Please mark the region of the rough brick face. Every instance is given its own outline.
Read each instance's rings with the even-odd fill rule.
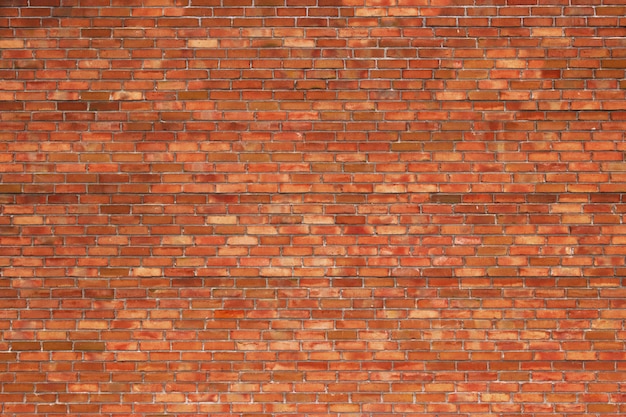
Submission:
[[[621,416],[626,414],[626,161],[626,0],[1,0],[0,9],[0,415],[9,417],[44,416],[185,416],[432,417]]]

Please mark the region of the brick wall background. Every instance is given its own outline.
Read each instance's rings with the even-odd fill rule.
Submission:
[[[626,266],[626,141],[626,1],[609,0],[2,0],[0,10],[0,413],[4,416],[312,416],[508,416],[617,416],[626,414]]]

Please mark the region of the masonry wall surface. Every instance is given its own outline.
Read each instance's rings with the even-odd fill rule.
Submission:
[[[626,162],[626,0],[0,0],[0,414],[7,417],[56,416],[356,417],[619,416],[626,415]]]

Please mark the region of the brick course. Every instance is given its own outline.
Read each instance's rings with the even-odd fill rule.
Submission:
[[[0,4],[0,415],[10,417],[43,416],[176,417],[193,416],[422,417],[622,416],[626,414],[626,224],[626,0],[2,0]]]

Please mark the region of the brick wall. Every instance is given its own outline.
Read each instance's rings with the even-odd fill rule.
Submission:
[[[626,264],[626,141],[626,0],[1,0],[0,7],[0,407],[1,416],[247,416],[407,416],[616,416],[626,414]]]

